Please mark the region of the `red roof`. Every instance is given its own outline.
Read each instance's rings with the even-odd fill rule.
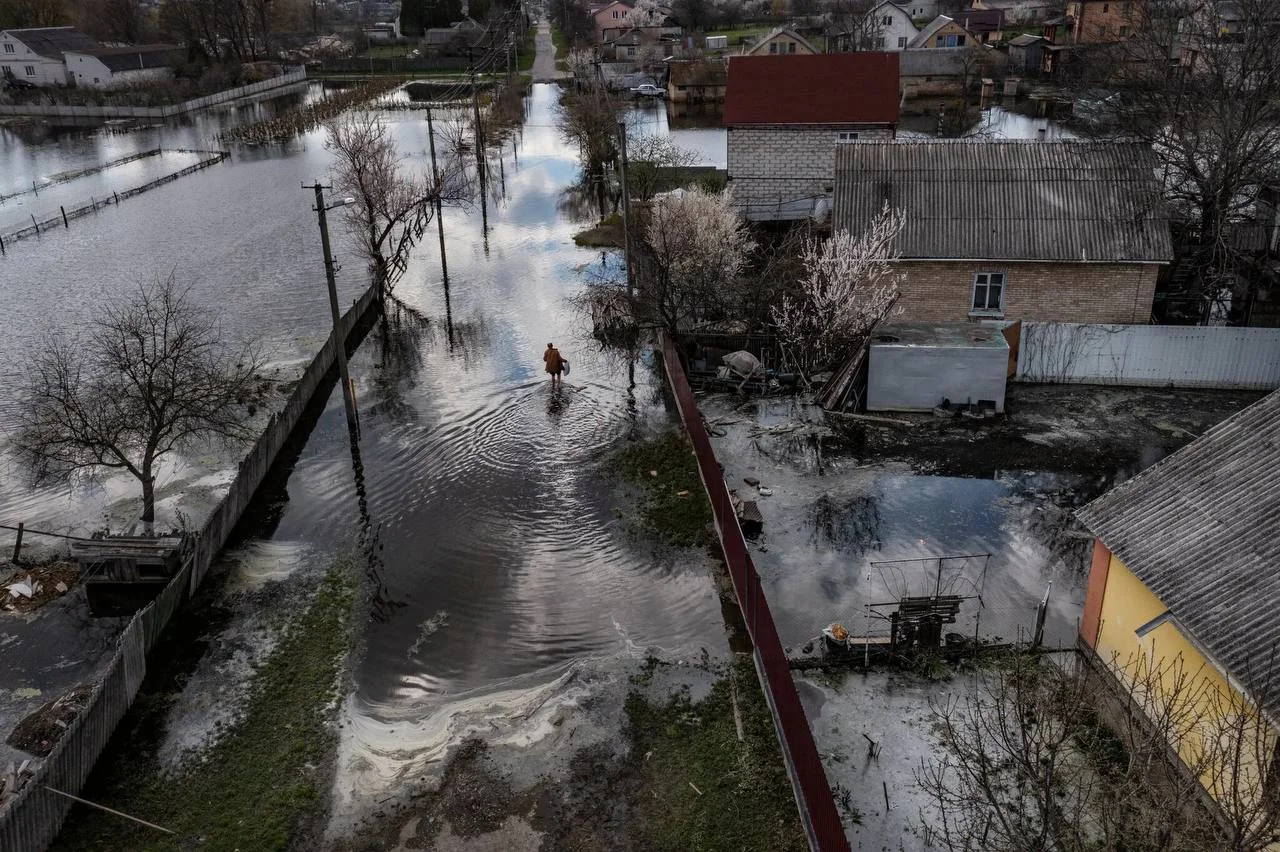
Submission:
[[[724,125],[781,124],[833,124],[854,123],[897,124],[899,117],[899,54],[890,52],[858,52],[845,54],[735,56],[730,59],[724,114]]]

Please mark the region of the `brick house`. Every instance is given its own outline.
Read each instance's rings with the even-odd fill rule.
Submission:
[[[870,139],[889,140],[894,137],[899,117],[898,53],[863,52],[844,54],[732,57],[729,66],[723,123],[727,126],[727,178],[744,215],[751,220],[792,220],[826,214],[833,190],[836,149]]]
[[[1073,20],[1072,41],[1076,44],[1105,44],[1118,42],[1129,38],[1141,23],[1139,19],[1141,10],[1136,0],[1073,0],[1067,4],[1067,17]]]
[[[593,19],[598,43],[604,41],[604,30],[628,26],[632,23],[630,17],[634,10],[633,6],[620,0],[613,0],[613,2],[603,5],[589,7],[589,12]]]
[[[979,43],[981,40],[962,26],[954,19],[945,15],[940,15],[920,31],[908,46],[912,48],[926,48],[930,49],[962,47]]]
[[[833,227],[858,232],[886,204],[906,212],[906,225],[896,244],[904,277],[900,302],[906,322],[944,322],[994,320],[1148,323],[1158,275],[1173,255],[1169,224],[1162,204],[1154,154],[1140,143],[940,140],[889,144],[872,142],[840,147],[837,156]]]

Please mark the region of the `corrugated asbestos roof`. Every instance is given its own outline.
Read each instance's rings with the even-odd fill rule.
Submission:
[[[1274,712],[1280,704],[1280,684],[1272,671],[1280,645],[1280,394],[1276,392],[1227,419],[1187,446],[1077,511],[1077,517],[1167,606],[1181,627],[1263,705]]]
[[[9,34],[20,41],[38,55],[51,59],[62,60],[64,51],[81,51],[102,46],[98,42],[81,32],[71,27],[54,27],[51,28],[8,29]]]
[[[899,117],[898,58],[895,53],[874,52],[843,54],[734,56],[730,59],[723,122],[726,126],[773,124],[829,124],[850,123],[897,124]]]
[[[838,146],[834,198],[834,228],[860,232],[886,203],[906,211],[906,224],[896,244],[902,258],[1080,261],[1168,262],[1173,255],[1167,215],[1161,200],[1154,156],[1148,147],[1139,143],[1045,141],[942,140],[914,142],[860,142]]]

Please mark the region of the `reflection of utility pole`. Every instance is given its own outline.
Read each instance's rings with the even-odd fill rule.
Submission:
[[[439,240],[443,282],[446,304],[447,331],[449,344],[451,351],[453,346],[453,329],[451,313],[445,237],[443,229],[440,178],[437,164],[432,115],[429,105],[426,110],[429,136],[429,147],[431,159],[433,180],[435,184],[435,212]]]
[[[621,169],[620,173],[623,208],[624,251],[626,269],[628,299],[634,298],[635,283],[632,256],[631,220],[629,190],[627,178],[627,150],[626,125],[624,121],[618,121],[618,136],[619,140]]]
[[[344,206],[353,199],[343,199],[327,207],[324,201],[323,191],[332,187],[323,185],[318,180],[312,185],[303,185],[303,189],[314,189],[315,204],[321,236],[324,261],[333,326],[333,335],[336,347],[336,355],[348,424],[354,439],[359,437],[359,427],[345,349],[346,343],[345,336],[341,331],[341,320],[336,290],[335,265],[332,256],[326,216],[327,210]]]

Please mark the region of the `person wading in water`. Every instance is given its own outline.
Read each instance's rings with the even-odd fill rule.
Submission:
[[[559,351],[555,348],[553,343],[548,343],[547,348],[544,352],[544,361],[546,372],[550,374],[552,387],[558,387],[561,383],[561,375],[567,365],[567,361],[563,357]]]

